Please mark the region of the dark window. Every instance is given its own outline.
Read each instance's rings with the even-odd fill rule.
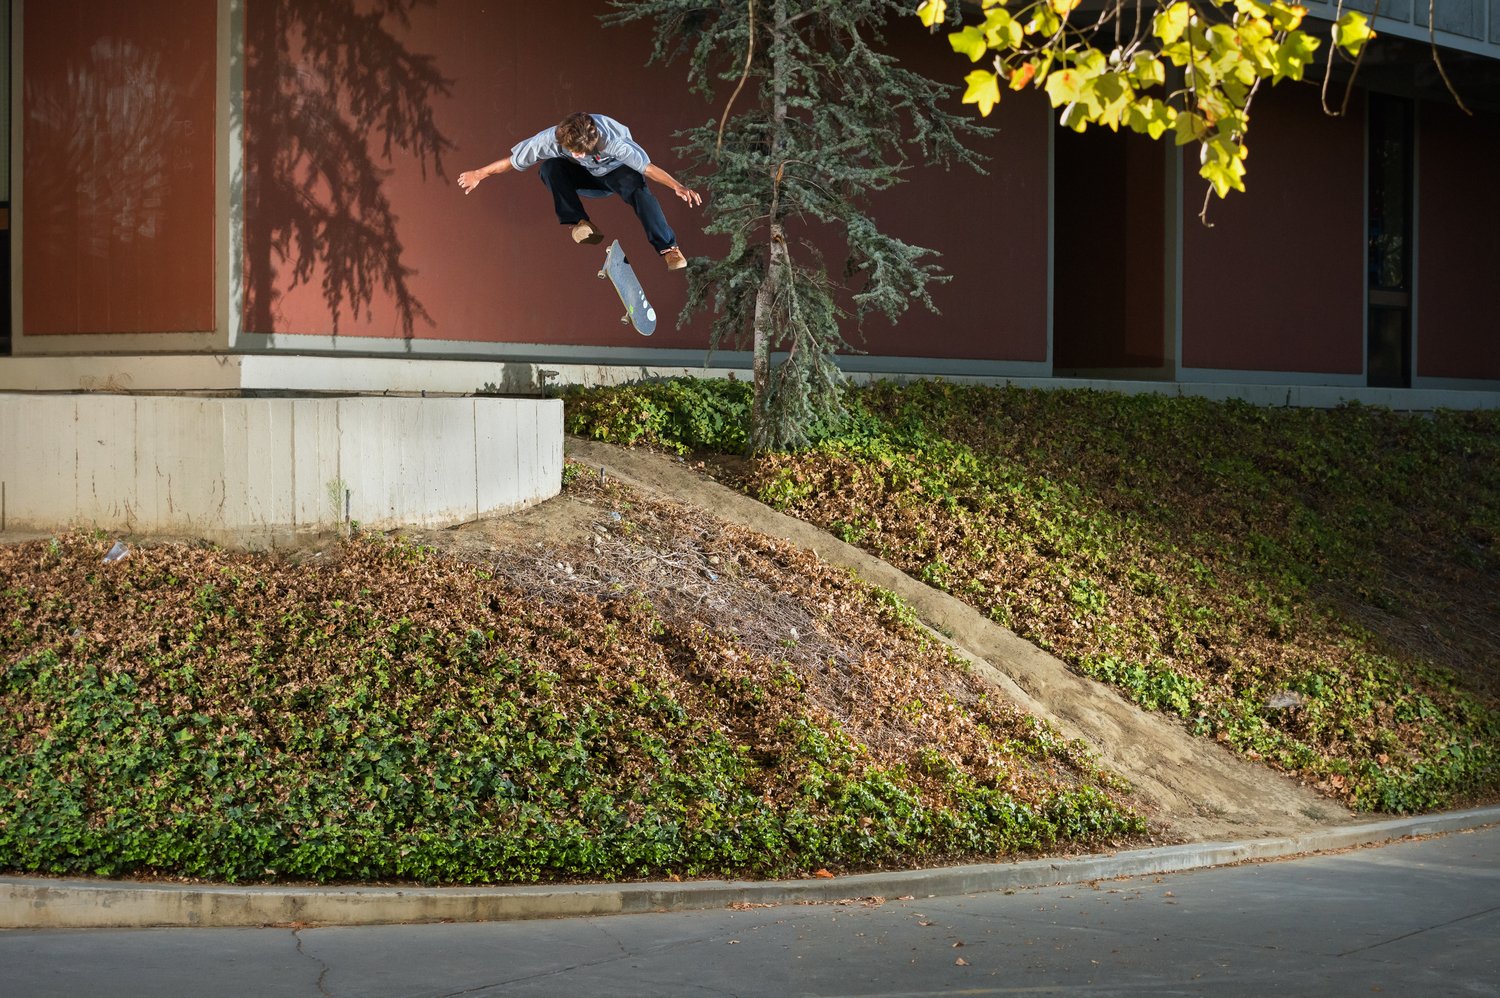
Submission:
[[[1168,354],[1162,274],[1166,240],[1165,161],[1161,145],[1134,134],[1093,127],[1081,135],[1057,125],[1054,156],[1053,364],[1058,376],[1106,371],[1120,377],[1161,378]]]

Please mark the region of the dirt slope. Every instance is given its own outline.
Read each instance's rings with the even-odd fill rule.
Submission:
[[[974,662],[975,670],[1027,709],[1054,722],[1067,736],[1082,738],[1099,752],[1107,766],[1131,781],[1155,809],[1151,819],[1185,841],[1202,841],[1279,836],[1354,820],[1353,812],[1280,774],[1238,758],[1215,743],[1189,735],[1181,725],[1135,707],[1109,689],[1072,673],[1064,664],[950,596],[918,582],[888,564],[804,522],[788,517],[701,475],[676,458],[569,437],[566,456],[626,482],[699,507],[727,521],[811,550],[826,562],[853,570],[863,580],[893,591],[914,608],[931,628]],[[543,530],[552,513],[543,506],[520,515],[531,529]]]

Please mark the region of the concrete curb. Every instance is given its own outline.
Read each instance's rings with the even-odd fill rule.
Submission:
[[[449,921],[472,922],[721,908],[736,903],[774,904],[833,901],[863,897],[947,896],[1184,871],[1359,846],[1384,844],[1407,837],[1447,833],[1500,824],[1500,806],[1336,827],[1293,836],[1236,842],[1209,842],[1096,855],[790,881],[711,881],[477,888],[314,888],[213,886],[0,877],[0,928],[245,927],[295,923],[345,926]]]

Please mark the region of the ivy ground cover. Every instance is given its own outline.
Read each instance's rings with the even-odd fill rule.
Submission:
[[[565,491],[581,533],[550,545],[497,547],[481,561],[464,561],[400,540],[364,537],[298,559],[180,544],[135,547],[125,560],[103,563],[111,539],[82,533],[0,548],[0,869],[61,874],[168,876],[225,880],[480,882],[834,872],[1138,840],[1147,830],[1120,786],[1079,747],[989,693],[916,625],[906,607],[801,553],[569,468]]]
[[[973,606],[1091,677],[1114,685],[1142,707],[1174,714],[1193,731],[1288,772],[1357,808],[1405,813],[1495,798],[1500,776],[1500,414],[1448,412],[1416,417],[1358,405],[1329,410],[1274,408],[1182,398],[919,383],[904,387],[884,384],[850,392],[852,422],[807,451],[724,463],[724,474],[754,496],[853,542]],[[747,389],[734,383],[668,382],[571,395],[568,429],[597,438],[709,453],[737,451]]]

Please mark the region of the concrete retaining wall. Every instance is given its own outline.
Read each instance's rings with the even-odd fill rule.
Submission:
[[[253,547],[280,545],[342,529],[347,518],[371,529],[445,525],[526,506],[558,494],[563,460],[562,402],[555,400],[494,398],[192,398],[89,394],[83,395],[0,395],[0,530],[53,531],[76,525],[139,534],[173,534]]]

